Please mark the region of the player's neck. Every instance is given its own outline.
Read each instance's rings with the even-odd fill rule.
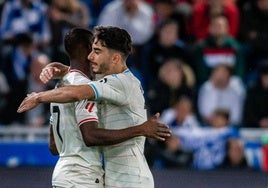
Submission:
[[[118,74],[123,72],[128,69],[127,65],[125,63],[119,64],[118,64],[109,68],[111,69],[109,70],[105,73],[104,72],[105,77],[107,75],[114,74]]]
[[[75,69],[80,71],[87,76],[87,77],[92,78],[92,75],[89,64],[88,62],[83,62],[82,60],[78,60],[72,59],[74,60],[70,60],[70,69]]]

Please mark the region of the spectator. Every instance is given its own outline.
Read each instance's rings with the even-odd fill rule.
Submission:
[[[225,145],[226,139],[232,136],[236,136],[236,130],[229,126],[229,122],[228,115],[225,110],[218,109],[213,112],[213,115],[210,122],[213,123],[206,127],[195,128],[183,127],[173,130],[173,135],[177,137],[180,149],[184,151],[193,152],[193,165],[192,163],[194,169],[203,170],[208,170],[217,168],[223,161],[225,154],[226,156]]]
[[[30,72],[28,76],[28,84],[27,93],[44,91],[45,90],[52,87],[53,86],[49,87],[48,85],[44,85],[39,78],[39,76],[42,70],[50,61],[47,55],[43,54],[38,54],[33,60],[30,66]],[[25,123],[30,126],[35,127],[40,127],[45,125],[47,119],[49,119],[49,105],[45,104],[41,104],[36,108],[30,111],[26,112],[26,118]]]
[[[229,169],[244,169],[248,168],[248,166],[246,158],[244,152],[244,146],[242,141],[237,138],[229,138],[226,142],[226,155],[224,159],[222,164],[219,166],[220,168]]]
[[[32,33],[33,37],[34,44],[38,47],[43,50],[47,47],[51,39],[50,30],[46,14],[47,9],[47,5],[40,1],[24,0],[13,0],[11,1],[6,1],[4,5],[1,17],[2,17],[1,24],[1,36],[5,43],[6,44],[13,43],[16,35],[23,33]],[[1,52],[4,53],[6,52]]]
[[[0,21],[2,17],[2,12],[5,2],[4,0],[0,1]]]
[[[159,167],[171,168],[178,167],[190,167],[192,162],[192,153],[184,150],[181,150],[180,145],[179,138],[175,136],[171,136],[165,143],[157,142],[152,141],[154,140],[149,140],[147,147],[147,159],[152,166]],[[198,128],[200,126],[194,111],[193,103],[191,99],[185,96],[181,96],[173,106],[167,109],[163,112],[161,117],[161,121],[171,126],[173,130],[175,130],[181,127],[192,129]]]
[[[15,37],[16,39],[16,44],[14,49],[10,53],[5,56],[3,62],[2,60],[1,68],[8,82],[9,88],[10,88],[9,92],[4,96],[7,102],[5,106],[0,109],[0,123],[4,124],[19,123],[25,123],[25,119],[24,114],[18,114],[17,109],[19,105],[23,99],[25,97],[28,85],[27,80],[28,76],[30,72],[30,66],[35,53],[35,47],[33,43],[33,39],[31,35],[27,34],[20,34]]]
[[[231,1],[235,1],[238,8],[239,8],[240,14],[240,15],[244,14],[242,13],[243,9],[247,9],[251,6],[252,6],[255,1],[256,0],[229,0]],[[241,18],[241,22],[242,20],[244,18]]]
[[[149,81],[157,79],[157,75],[160,67],[165,61],[167,59],[173,58],[177,58],[180,59],[186,63],[189,63],[189,52],[188,47],[185,42],[181,39],[179,34],[180,28],[178,24],[173,20],[168,20],[164,22],[163,22],[159,29],[158,33],[154,41],[153,40],[147,53],[148,55],[148,60],[146,60],[146,63],[148,63],[147,67],[150,67],[150,71],[148,71],[149,77]]]
[[[92,1],[86,0],[80,0],[83,2],[88,6],[89,11],[91,20],[90,23],[90,28],[94,28],[95,25],[96,27],[97,21],[101,12],[106,5],[112,1],[114,0],[90,0]]]
[[[2,72],[1,70],[0,72],[0,96],[1,96],[9,92],[10,88],[9,90],[9,86],[5,76]]]
[[[224,64],[221,64],[216,66],[213,70],[209,80],[204,83],[201,87],[198,94],[198,110],[203,122],[208,123],[210,118],[214,111],[216,109],[220,108],[228,110],[230,114],[230,123],[233,125],[241,125],[242,119],[242,114],[244,102],[245,94],[245,89],[241,80],[237,77],[232,75],[230,67]]]
[[[258,72],[259,78],[255,84],[255,85],[251,86],[248,88],[245,102],[243,118],[243,126],[248,127],[255,127],[268,128],[268,61],[266,60],[261,63],[259,67],[259,71]]]
[[[256,0],[249,2],[241,8],[241,22],[240,33],[239,37],[244,46],[247,48],[247,55],[248,61],[247,61],[249,73],[248,71],[248,82],[254,81],[258,66],[261,61],[268,58],[268,16],[267,11],[268,13],[268,0]]]
[[[239,26],[239,11],[235,3],[226,3],[225,4],[223,0],[206,0],[208,1],[199,2],[195,3],[192,13],[192,19],[190,24],[191,26],[192,32],[194,36],[197,40],[203,39],[207,37],[209,33],[209,27],[211,20],[212,17],[219,15],[225,15],[226,17],[229,30],[227,31],[230,36],[234,38],[236,37],[238,32]]]
[[[7,99],[6,100],[5,95],[9,93],[10,89],[8,83],[8,82],[5,76],[2,72],[0,68],[0,115],[4,109],[5,105],[6,107],[8,102]],[[2,123],[1,119],[0,121],[0,125]]]
[[[193,72],[190,67],[183,62],[177,59],[167,59],[161,67],[158,73],[158,78],[150,83],[150,86],[147,95],[147,100],[150,113],[161,112],[165,109],[169,108],[175,104],[179,97],[185,95],[194,100],[196,96],[196,93],[194,87],[195,78]]]
[[[127,62],[128,66],[136,77],[144,84],[142,73],[142,61],[143,61],[142,57],[144,46],[151,38],[154,32],[153,13],[154,12],[151,6],[142,0],[114,0],[107,4],[102,11],[99,16],[98,25],[102,25],[106,26],[109,25],[119,27],[124,29],[128,31],[132,38],[132,53]]]
[[[245,69],[245,64],[243,55],[242,50],[239,43],[228,35],[228,21],[225,16],[219,15],[212,18],[209,27],[209,36],[203,41],[197,44],[196,48],[193,55],[195,59],[194,61],[194,65],[197,77],[198,83],[200,85],[206,80],[207,80],[210,74],[211,68],[215,67],[218,64],[224,63],[233,66],[235,72],[234,73],[242,79],[244,79]]]
[[[164,110],[161,116],[161,121],[173,127],[178,127],[178,126],[182,127],[195,128],[200,127],[200,124],[196,116],[194,108],[194,104],[191,98],[190,98],[186,96],[183,96],[179,97],[175,104],[171,107]]]
[[[230,115],[229,110],[218,108],[219,109],[215,109],[212,115],[208,121],[208,126],[214,127],[215,128],[219,128],[226,127],[230,126]]]
[[[52,37],[51,45],[52,47],[50,54],[51,60],[54,61],[65,62],[63,63],[68,64],[69,62],[68,58],[64,51],[63,44],[63,37],[68,30],[75,27],[81,27],[88,28],[90,24],[90,14],[86,5],[82,2],[78,0],[52,0],[52,2],[48,10],[48,14],[50,22]]]
[[[154,31],[153,16],[153,10],[151,6],[146,3],[142,0],[114,0],[106,5],[102,11],[99,16],[98,25],[110,25],[119,27],[124,29],[128,31],[131,36],[133,41],[133,45],[143,45],[151,38]]]
[[[158,32],[159,29],[163,23],[169,20],[173,20],[176,21],[177,24],[180,29],[179,28],[178,35],[184,40],[188,39],[187,38],[186,31],[186,19],[184,15],[177,10],[177,2],[174,0],[155,0],[152,5],[153,5],[154,9],[155,9],[154,20],[156,28],[156,32]]]

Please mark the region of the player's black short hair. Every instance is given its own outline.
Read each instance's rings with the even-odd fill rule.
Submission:
[[[70,55],[79,54],[79,52],[81,49],[81,47],[89,50],[90,53],[92,49],[93,35],[93,34],[90,30],[83,28],[74,28],[67,32],[64,38],[64,45],[66,52]]]
[[[125,58],[129,56],[131,52],[131,48],[132,46],[131,42],[131,37],[127,31],[123,29],[117,27],[109,26],[106,27],[102,26],[96,26],[94,29],[94,39],[96,39],[101,42],[102,45],[110,49],[116,50],[122,53],[125,57]]]

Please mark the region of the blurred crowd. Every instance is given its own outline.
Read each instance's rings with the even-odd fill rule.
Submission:
[[[72,27],[82,27],[90,29],[97,25],[112,25],[126,29],[132,36],[133,47],[131,56],[127,62],[130,69],[140,80],[144,88],[145,96],[147,102],[148,116],[160,111],[162,121],[170,125],[173,130],[173,137],[163,144],[149,139],[145,151],[150,167],[193,167],[197,169],[231,168],[246,168],[247,164],[243,151],[243,143],[239,137],[238,130],[243,127],[268,128],[268,0],[6,0],[2,0],[0,6],[1,15],[0,32],[1,37],[0,68],[0,125],[7,126],[18,123],[34,127],[47,126],[49,117],[49,108],[48,104],[41,105],[37,108],[21,115],[16,112],[18,106],[27,93],[49,89],[54,87],[55,82],[45,85],[39,81],[39,74],[44,66],[51,62],[57,61],[66,64],[70,64],[63,47],[63,36]]]

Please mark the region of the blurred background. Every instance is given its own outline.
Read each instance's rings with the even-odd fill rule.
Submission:
[[[28,112],[19,114],[15,111],[27,93],[51,89],[55,86],[56,80],[45,85],[40,82],[39,75],[43,67],[52,62],[57,61],[68,65],[69,61],[63,47],[63,36],[72,27],[81,27],[92,29],[97,25],[112,25],[126,29],[131,35],[133,43],[132,53],[127,62],[130,69],[142,82],[149,117],[157,112],[161,112],[161,120],[172,128],[173,136],[164,143],[148,139],[145,148],[145,155],[155,177],[156,187],[168,186],[173,187],[267,187],[268,153],[268,0],[0,0],[0,107],[0,173],[1,187],[49,187],[53,168],[58,158],[49,153],[48,146],[50,113],[48,104],[44,104]]]

